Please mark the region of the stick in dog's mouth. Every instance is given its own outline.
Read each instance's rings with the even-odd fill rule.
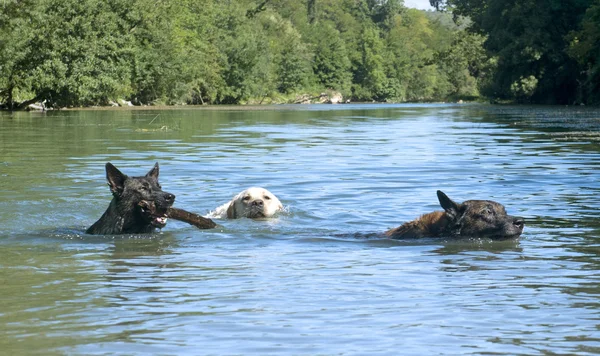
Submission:
[[[157,213],[156,203],[143,200],[138,203],[138,204],[143,214],[146,214],[150,219],[152,225],[161,228],[166,225],[168,218],[170,218],[190,224],[200,229],[210,229],[216,227],[216,225],[211,219],[205,218],[197,214],[173,207],[168,207],[164,213]]]
[[[167,211],[161,213],[157,212],[156,204],[154,202],[150,202],[145,200],[143,200],[138,203],[138,205],[141,209],[142,213],[147,215],[152,225],[161,228],[166,226],[168,218]]]
[[[200,229],[211,229],[217,226],[212,220],[201,216],[197,214],[173,207],[168,208],[168,217],[177,220],[193,225]]]

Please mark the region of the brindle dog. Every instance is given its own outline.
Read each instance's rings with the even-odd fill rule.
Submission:
[[[496,202],[487,200],[470,200],[457,204],[441,191],[437,190],[437,194],[439,202],[444,211],[437,211],[423,215],[417,219],[406,223],[385,233],[387,237],[394,239],[403,239],[431,237],[461,237],[480,238],[503,239],[518,238],[524,230],[524,220],[520,217],[512,216],[507,214],[504,206]]]
[[[159,169],[158,162],[144,177],[129,177],[121,172],[110,163],[106,163],[106,176],[113,198],[108,207],[100,219],[89,228],[85,233],[100,235],[110,234],[149,233],[166,226],[168,211],[175,199],[175,195],[163,191],[158,181]]]

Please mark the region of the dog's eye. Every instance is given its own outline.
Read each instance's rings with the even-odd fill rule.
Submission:
[[[243,201],[247,201],[250,200],[250,196],[244,196],[243,199]]]
[[[266,200],[270,200],[272,198],[269,196],[264,196],[265,201]]]
[[[491,209],[487,208],[483,210],[482,213],[484,215],[492,215],[493,213],[493,211]]]
[[[148,191],[151,189],[147,186],[143,185],[140,189],[144,191]]]

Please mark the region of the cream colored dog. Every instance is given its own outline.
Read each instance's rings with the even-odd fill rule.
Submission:
[[[235,219],[244,217],[253,219],[258,218],[267,218],[271,217],[276,213],[283,210],[283,206],[276,196],[266,189],[258,187],[253,187],[243,191],[238,194],[229,202],[219,207],[209,215],[210,217]]]

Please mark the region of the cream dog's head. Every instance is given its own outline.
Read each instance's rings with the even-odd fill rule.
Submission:
[[[227,218],[233,219],[242,217],[253,218],[265,218],[272,217],[274,214],[283,209],[283,206],[277,197],[266,189],[257,187],[253,187],[243,191],[234,197],[227,207]]]

